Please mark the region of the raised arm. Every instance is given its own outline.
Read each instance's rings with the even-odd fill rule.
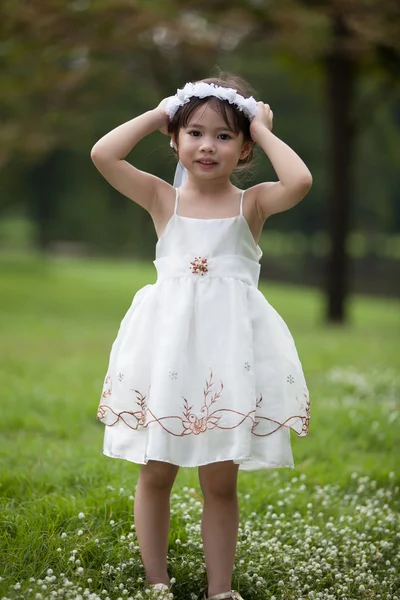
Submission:
[[[91,151],[91,158],[96,167],[108,182],[120,192],[144,208],[151,213],[161,188],[170,185],[155,176],[137,169],[124,159],[138,142],[147,135],[158,129],[165,131],[166,115],[161,108],[162,102],[159,107],[142,114],[135,118],[115,128],[100,139],[93,147]]]
[[[275,182],[267,182],[254,186],[256,193],[256,204],[260,215],[264,220],[272,214],[285,211],[293,207],[305,197],[312,185],[312,175],[303,161],[289,146],[271,132],[273,115],[269,105],[259,102],[258,111],[250,126],[251,137],[264,151],[270,160],[279,180]]]

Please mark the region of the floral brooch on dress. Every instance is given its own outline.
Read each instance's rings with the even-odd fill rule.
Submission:
[[[208,258],[196,257],[195,260],[190,262],[190,266],[192,273],[197,274],[204,275],[204,273],[208,272],[207,259]]]

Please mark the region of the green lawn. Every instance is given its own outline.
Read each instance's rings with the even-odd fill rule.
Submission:
[[[131,518],[132,500],[138,475],[138,466],[101,456],[103,427],[95,417],[112,341],[137,289],[156,280],[155,268],[141,263],[61,260],[13,260],[2,258],[0,264],[1,395],[2,399],[0,485],[1,502],[0,531],[0,598],[141,598],[143,573]],[[261,290],[287,323],[294,336],[310,389],[311,407],[310,433],[304,440],[291,435],[296,468],[239,473],[242,529],[239,540],[235,582],[247,600],[270,598],[395,598],[399,569],[399,468],[400,310],[394,301],[359,298],[351,300],[349,326],[326,327],[323,323],[323,299],[318,292],[295,287],[263,283]],[[175,591],[177,600],[196,597],[205,580],[198,524],[201,505],[196,469],[181,469],[173,491],[170,557],[170,573],[176,578]]]

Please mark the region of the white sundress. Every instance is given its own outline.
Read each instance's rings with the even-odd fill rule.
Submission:
[[[97,416],[105,426],[104,454],[143,465],[153,459],[185,467],[195,467],[219,461],[233,460],[244,471],[280,467],[294,467],[290,438],[290,429],[300,437],[307,436],[310,419],[310,403],[305,379],[294,341],[284,321],[258,289],[262,251],[256,244],[243,212],[243,191],[240,198],[239,215],[229,218],[203,219],[177,215],[179,192],[177,188],[174,212],[156,246],[157,282],[140,288],[123,320],[112,347]]]

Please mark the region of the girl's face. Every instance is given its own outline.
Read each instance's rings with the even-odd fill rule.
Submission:
[[[208,103],[197,109],[190,118],[187,126],[180,129],[177,142],[179,158],[184,167],[195,177],[211,179],[224,177],[228,178],[240,159],[245,158],[252,148],[252,141],[244,142],[243,132],[236,134],[226,123],[223,119]]]

